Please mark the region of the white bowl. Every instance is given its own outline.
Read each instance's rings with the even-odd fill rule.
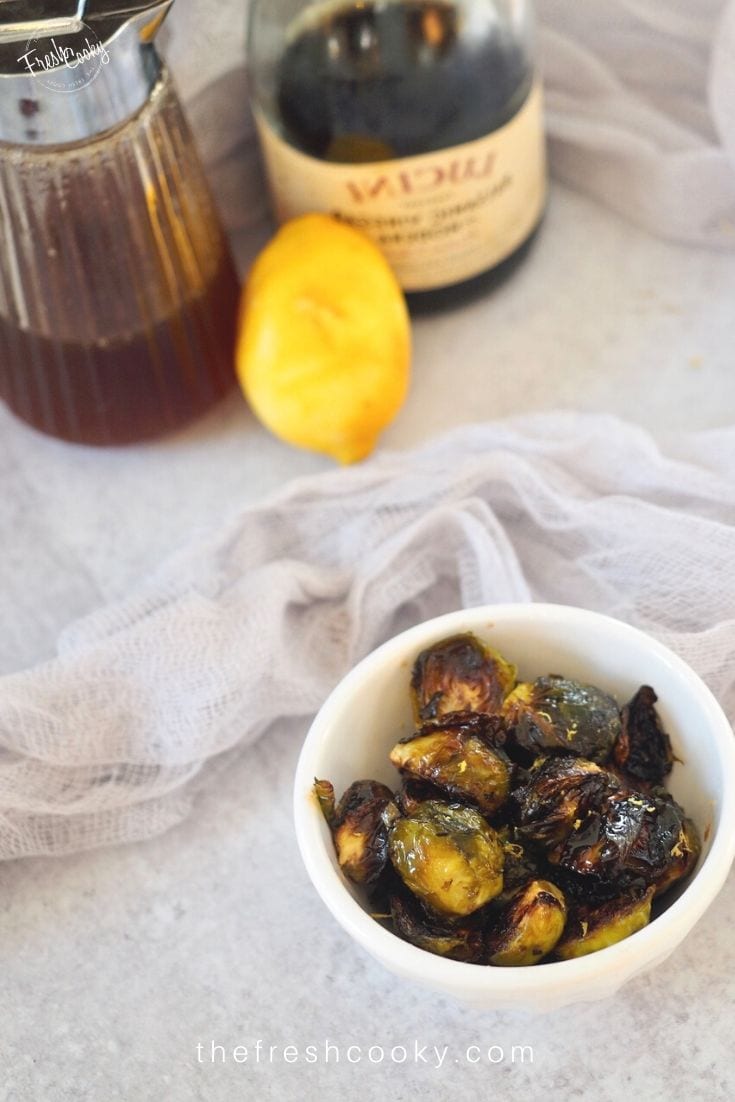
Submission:
[[[735,855],[735,739],[724,713],[704,683],[680,658],[644,633],[611,618],[577,608],[532,604],[491,606],[455,612],[418,625],[386,643],[361,661],[337,686],[318,713],[304,743],[295,780],[295,825],[302,858],[315,887],[336,920],[363,948],[393,973],[475,1007],[549,1011],[568,1004],[612,996],[628,979],[664,961],[695,925],[722,887]],[[668,908],[646,928],[614,946],[579,959],[519,968],[494,968],[456,962],[427,953],[398,938],[366,913],[364,896],[340,873],[328,828],[312,794],[314,777],[332,780],[338,795],[356,779],[373,778],[396,788],[398,775],[386,756],[395,742],[413,729],[408,685],[414,659],[424,647],[461,631],[472,631],[517,665],[524,681],[552,672],[592,682],[626,702],[641,684],[652,684],[659,697],[658,709],[679,758],[667,785],[698,826],[704,849],[694,875]]]

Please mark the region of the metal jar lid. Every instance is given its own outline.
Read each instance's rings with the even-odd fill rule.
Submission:
[[[23,145],[56,145],[86,140],[121,124],[143,107],[160,74],[161,65],[153,40],[174,0],[53,0],[44,3],[39,0],[0,0],[0,141]]]

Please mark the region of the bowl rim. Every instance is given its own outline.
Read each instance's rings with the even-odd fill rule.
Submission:
[[[687,663],[659,641],[643,631],[613,617],[574,606],[532,602],[485,605],[446,613],[415,625],[388,640],[360,660],[332,690],[312,722],[301,750],[294,780],[294,818],[298,845],[309,877],[327,908],[346,932],[393,971],[444,990],[460,988],[468,997],[490,994],[511,1000],[562,984],[568,994],[571,988],[587,988],[609,976],[619,986],[624,979],[666,955],[678,945],[701,917],[722,888],[735,858],[735,739],[731,725],[710,689]],[[326,847],[321,812],[311,794],[320,743],[351,697],[355,687],[387,663],[405,660],[407,650],[419,651],[429,636],[476,630],[491,623],[494,628],[529,619],[557,626],[583,622],[627,644],[645,645],[687,685],[696,697],[716,747],[723,778],[723,793],[718,823],[713,824],[709,850],[682,895],[642,931],[606,949],[571,960],[545,963],[543,967],[493,968],[441,958],[404,941],[371,917],[354,898]]]

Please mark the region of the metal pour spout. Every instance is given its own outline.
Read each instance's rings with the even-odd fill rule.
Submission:
[[[62,144],[89,138],[117,126],[136,113],[146,101],[160,75],[161,63],[153,42],[174,0],[0,0],[0,141],[35,145]]]
[[[24,42],[30,39],[80,33],[86,24],[94,27],[100,37],[110,38],[122,28],[128,26],[138,30],[142,41],[152,41],[174,0],[131,0],[127,3],[122,0],[53,0],[45,3],[23,2],[19,0],[0,0],[0,43]]]

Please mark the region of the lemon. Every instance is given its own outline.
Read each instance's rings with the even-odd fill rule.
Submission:
[[[378,248],[364,234],[326,215],[309,214],[286,223],[256,260],[245,287],[237,345],[237,373],[245,394],[256,416],[278,437],[296,446],[326,454],[343,463],[355,463],[371,453],[382,430],[394,419],[406,399],[410,379],[411,333],[405,299],[394,274]]]

